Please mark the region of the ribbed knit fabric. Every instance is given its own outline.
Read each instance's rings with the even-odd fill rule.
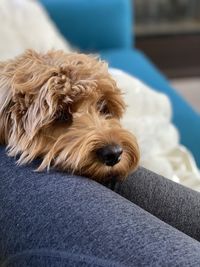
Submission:
[[[200,241],[200,193],[192,190],[188,188],[156,174],[150,171],[143,168],[139,168],[134,174],[129,176],[123,183],[116,183],[114,190],[121,195],[126,198],[160,219],[185,233],[190,236]]]
[[[7,157],[3,147],[0,151],[0,267],[27,267],[100,266],[189,266],[200,266],[200,243],[187,235],[160,220],[130,201],[102,185],[83,177],[68,175],[62,172],[38,173],[33,171],[37,163],[22,167],[16,166],[14,159]],[[142,177],[154,177],[142,168],[132,176],[131,180],[138,175]]]

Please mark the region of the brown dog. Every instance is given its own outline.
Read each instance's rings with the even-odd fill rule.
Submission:
[[[114,177],[119,180],[123,179],[133,170],[137,167],[139,159],[139,149],[135,138],[132,134],[121,127],[119,120],[123,114],[125,107],[120,91],[108,72],[107,64],[93,57],[82,54],[66,54],[61,51],[52,51],[45,54],[40,54],[28,49],[23,55],[0,64],[0,143],[6,143],[10,156],[20,155],[19,163],[27,163],[38,157],[43,158],[38,170],[42,170],[51,166],[74,173],[87,176],[98,181],[106,181]]]

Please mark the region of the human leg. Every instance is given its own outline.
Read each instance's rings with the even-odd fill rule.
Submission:
[[[113,190],[129,200],[160,219],[199,241],[200,241],[200,194],[197,192],[154,173],[144,168],[139,168],[136,172],[131,175],[122,183],[117,183]]]
[[[0,267],[51,266],[51,267],[74,266],[191,266],[200,266],[200,243],[170,226],[166,224],[134,204],[103,186],[86,178],[68,175],[60,172],[40,173],[33,172],[34,166],[19,167],[15,165],[14,159],[7,157],[1,148],[0,156]]]

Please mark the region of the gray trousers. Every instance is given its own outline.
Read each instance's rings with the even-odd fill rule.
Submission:
[[[0,148],[0,267],[6,267],[30,267],[95,266],[200,266],[200,218],[199,214],[200,202],[200,194],[195,192],[144,169],[140,168],[123,183],[117,184],[111,189],[86,178],[69,175],[65,173],[53,171],[49,173],[37,173],[33,171],[37,164],[37,161],[31,165],[23,167],[16,166],[15,160],[6,156],[4,148]]]

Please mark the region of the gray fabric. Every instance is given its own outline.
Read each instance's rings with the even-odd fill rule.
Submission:
[[[68,175],[60,172],[40,173],[34,173],[35,163],[29,166],[23,167],[16,166],[14,159],[8,158],[5,154],[1,147],[0,154],[0,267],[36,267],[45,266],[49,267],[76,266],[192,266],[200,266],[200,243],[158,219],[123,197],[103,186],[86,178]],[[146,171],[140,168],[140,176],[145,175]]]
[[[200,242],[200,193],[192,190],[179,184],[158,175],[156,175],[150,171],[139,168],[137,172],[122,183],[115,186],[114,190],[124,197],[128,199],[147,211],[152,214],[169,224],[196,239]]]

